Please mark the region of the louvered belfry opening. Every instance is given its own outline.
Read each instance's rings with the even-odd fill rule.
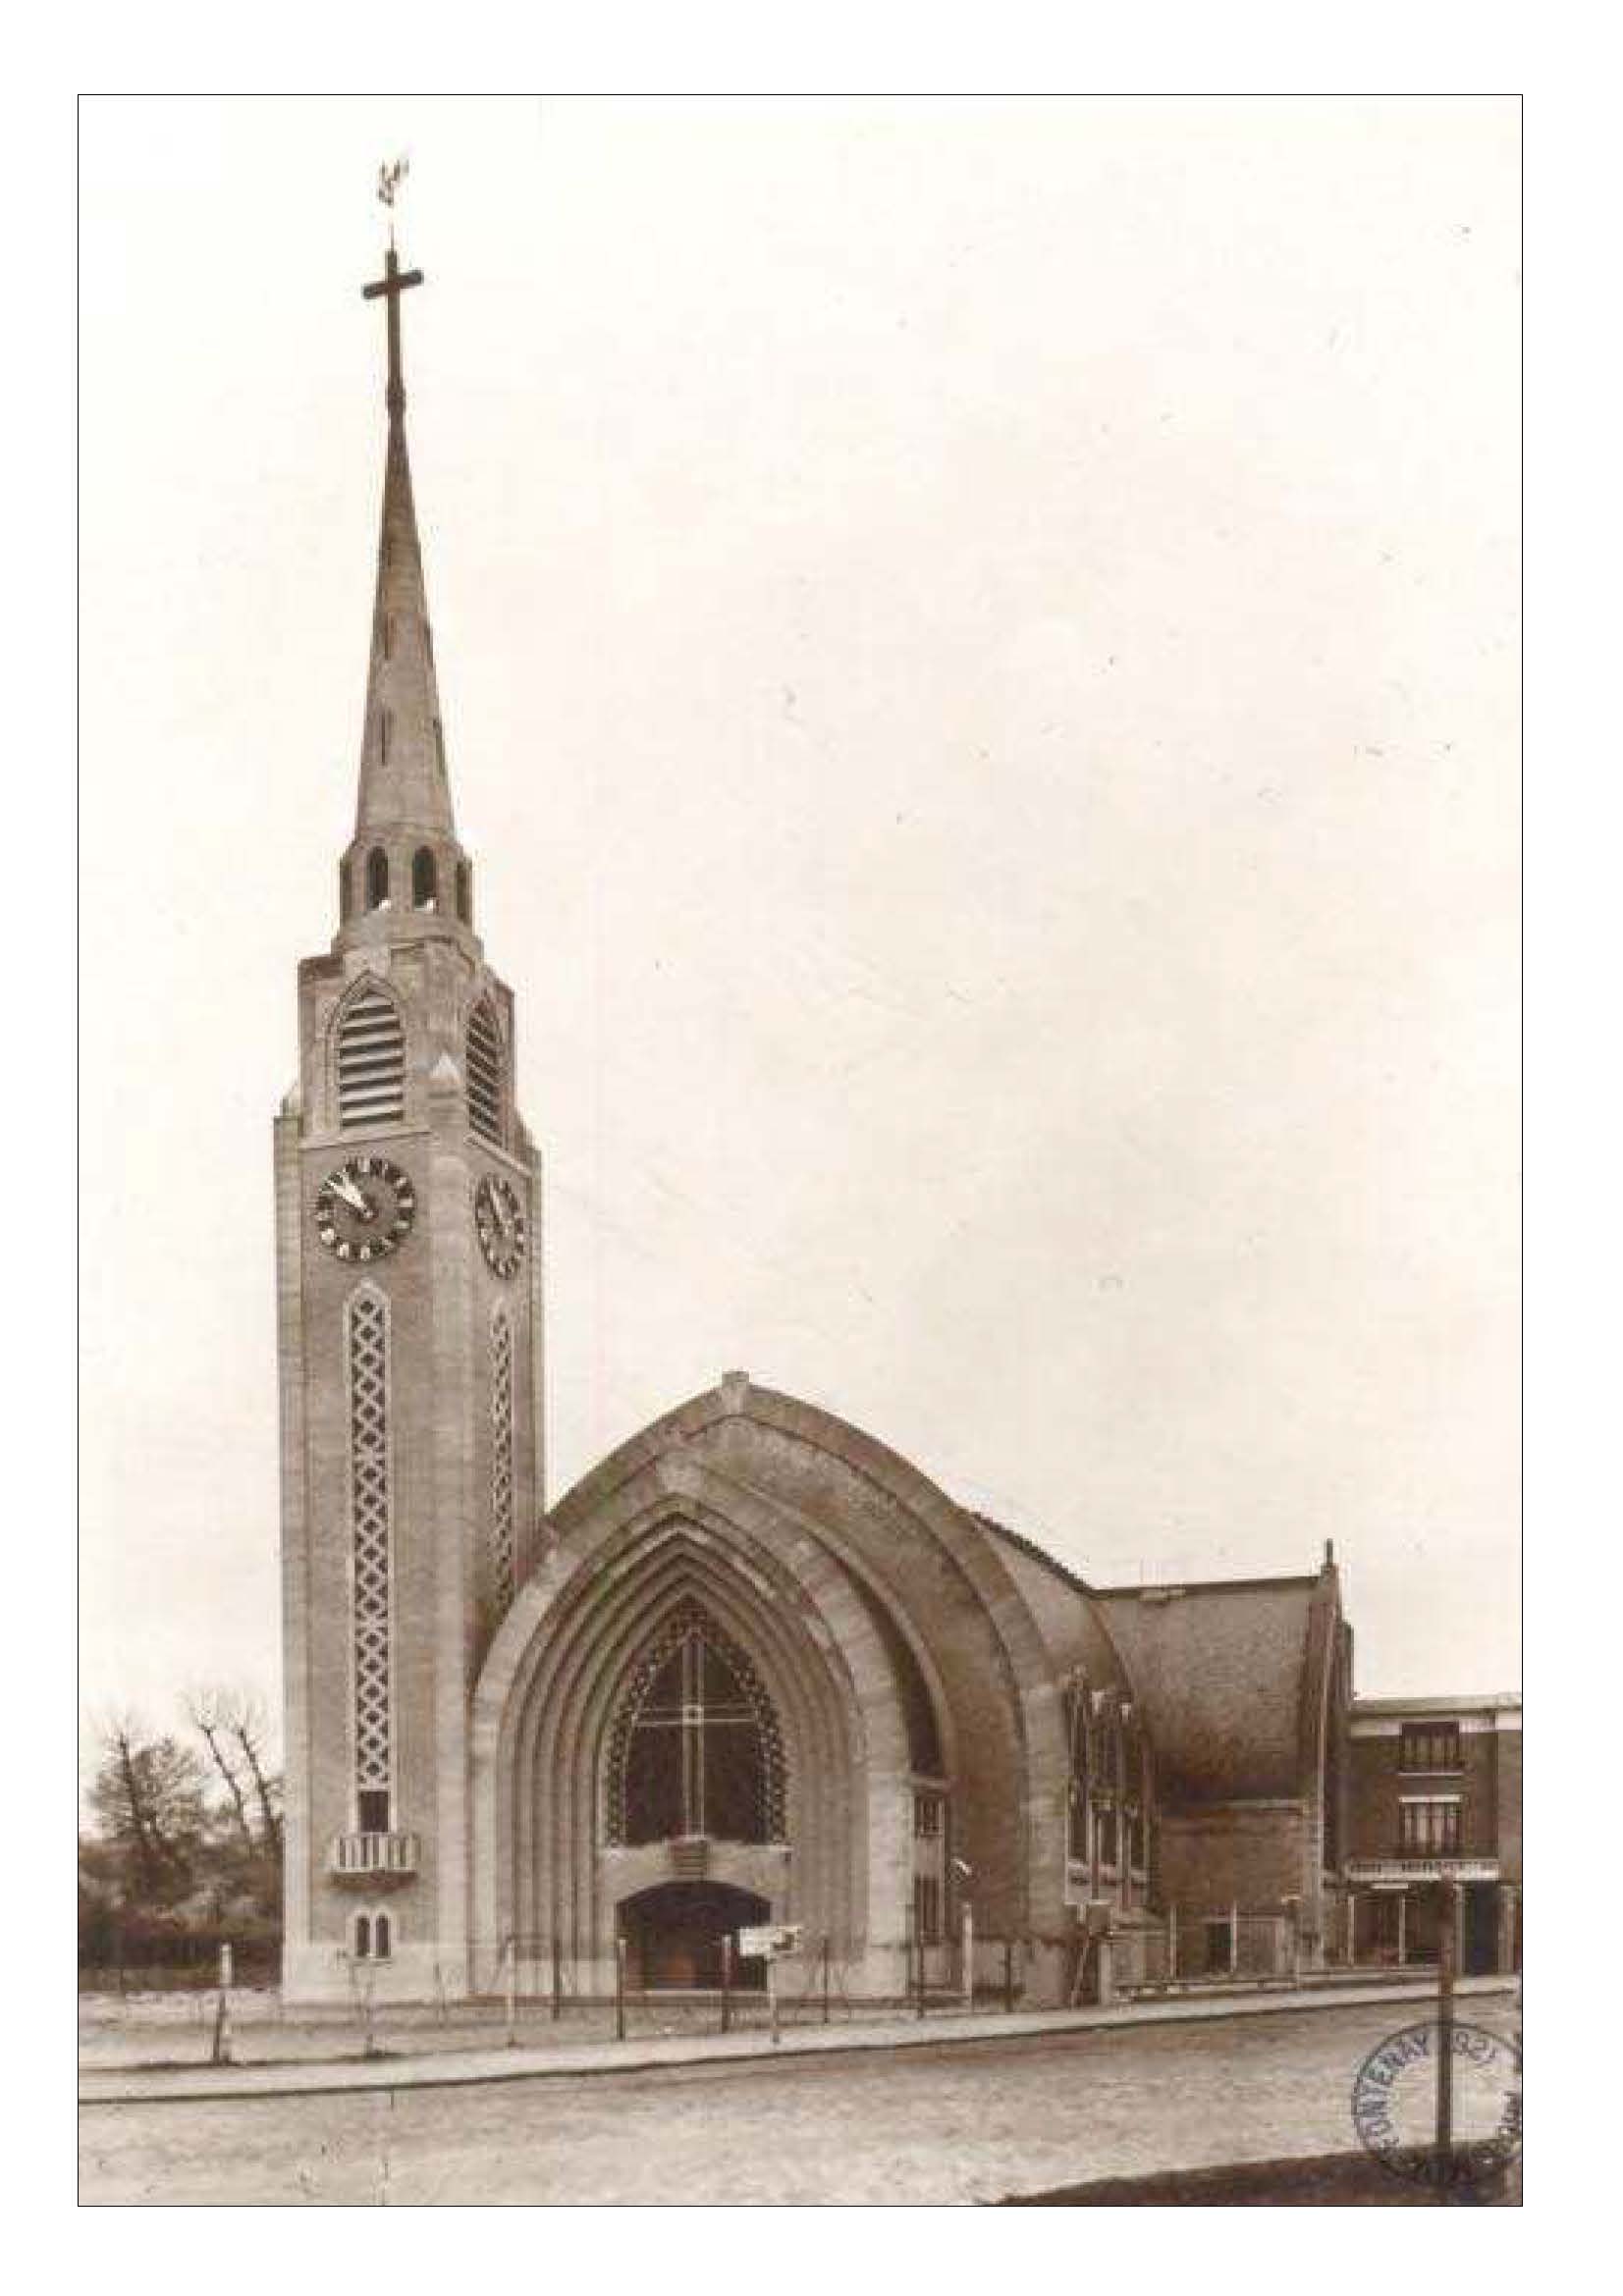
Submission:
[[[487,1000],[481,1000],[469,1019],[466,1041],[467,1098],[470,1124],[476,1133],[497,1147],[504,1145],[505,1062],[503,1042],[495,1016]]]
[[[365,988],[348,1004],[340,1023],[336,1060],[340,1126],[348,1127],[399,1119],[404,1116],[405,1087],[405,1036],[398,1008],[392,998],[380,988]]]

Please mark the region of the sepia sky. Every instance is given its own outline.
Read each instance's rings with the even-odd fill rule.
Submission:
[[[404,305],[410,435],[456,803],[488,956],[518,995],[520,1102],[546,1155],[552,1497],[639,1425],[734,1366],[849,1418],[1101,1583],[1311,1571],[1334,1538],[1366,1692],[1483,1691],[1517,1683],[1517,110],[1512,100],[94,100],[82,109],[81,639],[82,1697],[160,1714],[202,1678],[279,1688],[271,1114],[296,1071],[295,963],[330,940],[357,760],[384,435],[375,165],[409,151],[401,251],[428,280]]]

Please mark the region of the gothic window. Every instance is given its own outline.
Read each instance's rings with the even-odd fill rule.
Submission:
[[[404,1114],[405,1077],[405,1036],[398,1005],[376,982],[367,982],[352,995],[341,1014],[337,1034],[337,1091],[340,1125],[346,1127],[400,1119]]]
[[[1069,1750],[1066,1825],[1066,1856],[1071,1863],[1087,1863],[1090,1855],[1089,1837],[1089,1798],[1091,1788],[1091,1752],[1090,1698],[1085,1682],[1078,1682],[1066,1690],[1064,1701]]]
[[[504,1048],[498,1025],[488,999],[481,999],[470,1016],[466,1037],[466,1066],[469,1120],[474,1131],[498,1147],[504,1144],[504,1115],[506,1085]]]
[[[438,908],[437,887],[437,868],[434,854],[429,847],[421,847],[414,854],[412,864],[412,905],[417,910],[434,910]]]
[[[388,1831],[392,1808],[392,1549],[390,1449],[390,1341],[387,1306],[381,1295],[367,1286],[353,1295],[346,1314],[352,1541],[352,1653],[354,1782],[358,1817],[367,1831]]]
[[[373,1919],[373,1958],[386,1959],[390,1957],[392,1948],[391,1919],[388,1913],[380,1912]]]
[[[353,1931],[353,1955],[360,1960],[371,1956],[371,1916],[361,1913],[354,1916]]]
[[[390,899],[390,874],[387,854],[380,848],[373,848],[368,855],[366,863],[366,906],[369,911],[387,907]]]
[[[498,1302],[492,1315],[490,1418],[491,1434],[490,1492],[491,1568],[497,1613],[504,1616],[513,1601],[514,1586],[514,1349],[512,1323],[506,1306]]]
[[[666,1624],[635,1669],[611,1731],[607,1781],[607,1829],[610,1842],[628,1845],[697,1836],[745,1842],[781,1841],[784,1824],[784,1767],[779,1724],[770,1699],[746,1654],[694,1603],[684,1603]]]

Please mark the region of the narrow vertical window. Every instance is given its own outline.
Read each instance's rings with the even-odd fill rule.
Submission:
[[[504,1617],[513,1600],[514,1587],[514,1351],[512,1323],[505,1304],[498,1303],[492,1314],[490,1420],[491,1438],[490,1496],[491,1568],[497,1614]]]
[[[495,1146],[504,1146],[506,1069],[503,1041],[497,1021],[488,999],[481,999],[470,1016],[466,1036],[466,1085],[470,1127]]]
[[[392,1947],[391,1922],[389,1914],[381,1912],[374,1917],[373,1934],[373,1958],[386,1959],[390,1957]]]
[[[390,1445],[390,1340],[387,1306],[381,1294],[366,1286],[352,1296],[346,1314],[347,1386],[349,1413],[352,1553],[352,1652],[354,1783],[357,1815],[363,1831],[388,1832],[392,1818],[392,1506]]]
[[[382,624],[382,653],[385,660],[390,659],[392,654],[393,626],[393,614],[384,614]]]
[[[437,762],[440,774],[444,776],[447,771],[445,746],[442,722],[437,716],[433,721],[433,730]]]
[[[392,713],[386,708],[380,711],[379,720],[379,748],[380,762],[385,766],[389,762]]]
[[[458,863],[456,874],[456,893],[457,915],[460,923],[471,927],[472,919],[471,873],[469,863],[464,859]]]
[[[421,847],[414,853],[412,864],[412,906],[419,910],[436,910],[438,906],[437,870],[435,855],[429,847]]]
[[[369,853],[366,864],[366,904],[368,911],[387,907],[390,897],[390,877],[388,857],[383,848],[373,848]]]
[[[351,869],[347,863],[341,863],[339,872],[340,878],[340,902],[341,922],[348,922],[352,914],[352,889]]]
[[[371,1954],[371,1918],[365,1914],[356,1914],[353,1925],[353,1952],[357,1959],[368,1959]]]

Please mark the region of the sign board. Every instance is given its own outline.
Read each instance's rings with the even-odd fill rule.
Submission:
[[[1345,1864],[1345,1879],[1352,1884],[1398,1884],[1444,1880],[1496,1882],[1500,1876],[1497,1858],[1441,1857],[1385,1859],[1351,1859]]]
[[[772,1959],[792,1953],[800,1949],[804,1926],[796,1925],[766,1925],[741,1929],[738,1933],[738,1951],[741,1958]]]

